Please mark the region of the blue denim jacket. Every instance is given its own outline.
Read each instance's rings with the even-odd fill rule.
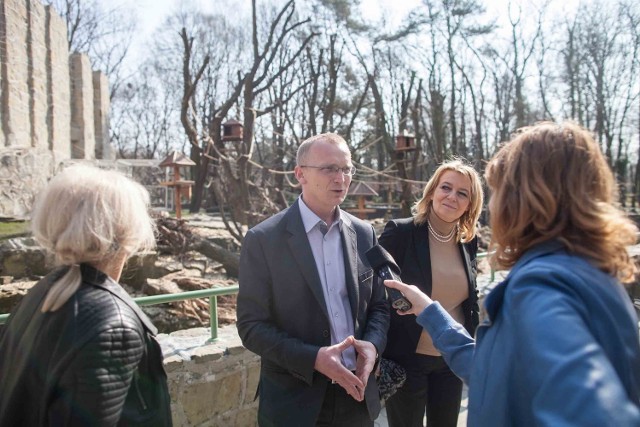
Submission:
[[[477,343],[435,302],[418,315],[418,323],[428,331],[450,367],[469,387],[468,426],[640,426],[640,343],[637,318],[629,298],[622,286],[612,277],[589,263],[585,258],[568,253],[559,242],[549,241],[532,248],[517,262],[505,280],[488,295],[485,302],[486,316],[476,332]]]

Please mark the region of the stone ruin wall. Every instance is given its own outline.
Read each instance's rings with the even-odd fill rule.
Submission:
[[[107,77],[101,71],[93,71],[88,57],[84,54],[69,52],[65,22],[51,6],[45,6],[38,0],[1,0],[0,5],[0,217],[26,218],[29,214],[34,195],[60,167],[62,162],[72,159],[90,160],[115,158],[115,152],[109,142],[109,94]]]

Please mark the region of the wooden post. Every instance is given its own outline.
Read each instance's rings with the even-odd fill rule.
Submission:
[[[195,183],[192,181],[182,180],[180,174],[180,167],[196,165],[195,163],[185,155],[176,151],[172,151],[159,165],[161,167],[173,167],[173,178],[168,181],[159,183],[162,185],[168,187],[168,191],[172,186],[174,189],[174,205],[177,219],[181,219],[181,200],[183,195],[190,198],[191,186]]]
[[[176,218],[181,220],[181,197],[180,190],[181,188],[179,183],[180,179],[179,165],[174,165],[174,202],[176,213]]]

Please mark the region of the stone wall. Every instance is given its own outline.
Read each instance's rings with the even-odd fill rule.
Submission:
[[[230,325],[219,329],[218,341],[209,343],[210,334],[208,328],[198,328],[180,331],[169,334],[160,334],[158,338],[162,347],[165,358],[164,362],[168,377],[173,422],[176,427],[209,426],[218,426],[253,427],[257,425],[257,409],[258,401],[254,399],[259,378],[260,366],[259,357],[244,348],[237,333],[235,325]]]
[[[95,159],[95,134],[93,114],[94,101],[92,84],[93,80],[91,66],[89,59],[86,55],[75,53],[70,56],[71,86],[71,91],[72,95],[71,102],[71,157],[75,159]]]
[[[115,150],[110,146],[108,138],[109,134],[109,119],[110,97],[108,85],[108,80],[105,74],[99,71],[93,71],[93,115],[95,134],[95,158],[102,159],[115,160],[116,156]]]
[[[47,67],[48,71],[47,76],[47,103],[48,108],[47,121],[49,140],[49,148],[54,154],[54,158],[59,161],[70,158],[70,107],[71,97],[68,43],[66,37],[66,26],[64,20],[53,10],[51,6],[47,6],[47,25],[46,29],[47,39]]]
[[[33,202],[34,191],[43,188],[56,165],[52,152],[44,149],[24,147],[22,148],[0,148],[0,217],[7,216],[23,218],[28,216]]]
[[[61,162],[71,158],[80,159],[112,158],[114,152],[109,142],[108,123],[109,100],[108,79],[100,71],[92,71],[89,59],[86,55],[78,53],[69,54],[65,21],[49,6],[45,6],[38,0],[1,0],[0,8],[0,217],[26,217],[30,210],[33,196],[59,168]]]

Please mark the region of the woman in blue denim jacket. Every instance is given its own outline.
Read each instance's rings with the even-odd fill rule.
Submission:
[[[541,123],[524,129],[500,149],[487,166],[485,176],[492,195],[489,203],[495,264],[511,270],[507,278],[488,295],[485,302],[486,315],[473,340],[462,325],[456,323],[438,303],[432,301],[415,287],[388,280],[386,286],[401,290],[414,306],[408,313],[417,315],[417,322],[427,330],[449,366],[469,387],[468,426],[640,426],[640,344],[637,318],[629,297],[622,285],[633,280],[637,269],[625,248],[636,241],[637,228],[616,206],[617,195],[615,180],[597,143],[588,131],[574,124]]]

